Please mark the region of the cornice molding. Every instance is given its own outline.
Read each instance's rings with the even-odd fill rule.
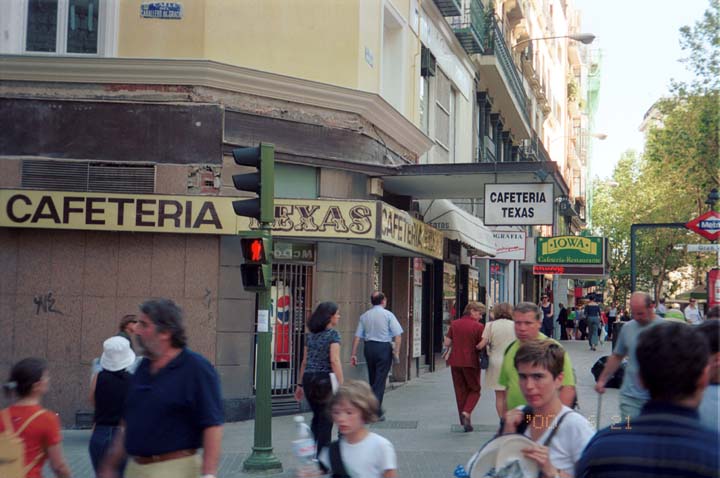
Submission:
[[[387,134],[418,157],[428,151],[434,143],[430,138],[377,94],[281,75],[235,66],[208,60],[181,59],[101,58],[0,55],[0,80],[62,83],[141,84],[158,84],[196,86],[203,86],[358,114]]]

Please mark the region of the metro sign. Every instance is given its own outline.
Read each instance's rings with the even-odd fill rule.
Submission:
[[[702,215],[687,223],[685,227],[702,236],[711,241],[719,240],[720,234],[720,212],[714,211],[710,211]]]

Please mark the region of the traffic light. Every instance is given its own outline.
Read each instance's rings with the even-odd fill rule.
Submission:
[[[258,236],[254,237],[241,238],[241,246],[245,263],[241,265],[241,276],[244,289],[250,291],[258,291],[270,289],[271,275],[270,255],[272,250],[270,238]]]
[[[271,223],[274,219],[274,145],[267,143],[262,143],[257,147],[234,148],[232,152],[235,164],[257,168],[257,172],[238,174],[232,176],[235,188],[241,191],[256,193],[258,197],[249,199],[241,199],[233,201],[233,209],[237,215],[256,219],[265,223]]]

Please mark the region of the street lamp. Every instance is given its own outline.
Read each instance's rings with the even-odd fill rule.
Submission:
[[[719,202],[720,200],[720,193],[719,193],[717,188],[713,188],[708,195],[708,199],[704,202],[711,208],[709,209],[715,211],[715,204]]]
[[[590,33],[579,33],[577,34],[543,37],[526,39],[519,42],[514,45],[513,49],[523,44],[534,41],[541,40],[557,39],[562,38],[567,38],[587,45],[592,43],[595,39],[595,35]]]

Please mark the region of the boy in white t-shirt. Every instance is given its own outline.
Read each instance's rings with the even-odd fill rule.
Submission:
[[[368,430],[367,424],[377,421],[378,401],[367,383],[359,381],[348,381],[339,388],[330,405],[333,421],[342,435],[341,439],[320,451],[319,460],[333,476],[350,476],[354,478],[397,478],[397,461],[394,447],[387,439]]]
[[[538,444],[534,447],[524,449],[522,454],[538,463],[544,476],[551,478],[559,477],[566,478],[574,476],[574,468],[581,455],[583,450],[595,432],[588,420],[560,402],[559,393],[563,380],[564,349],[557,343],[547,340],[534,340],[522,344],[515,355],[515,364],[519,377],[519,384],[529,408],[519,407],[506,413],[502,434],[516,433],[521,424],[526,424],[523,434]]]

